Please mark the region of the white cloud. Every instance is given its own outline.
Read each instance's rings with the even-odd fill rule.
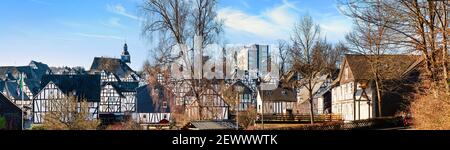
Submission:
[[[297,13],[290,9],[291,8],[287,5],[281,5],[281,6],[271,9],[267,10],[264,14],[264,16],[267,16],[269,20],[270,21],[274,24],[278,26],[283,27],[291,28],[295,22],[295,21],[298,17]]]
[[[219,18],[224,20],[224,24],[226,28],[228,28],[232,30],[244,32],[253,34],[259,36],[281,37],[279,30],[279,28],[276,28],[275,24],[263,18],[256,16],[249,15],[239,10],[234,9],[230,8],[224,8],[219,10],[218,15]]]
[[[282,0],[283,6],[287,7],[294,10],[299,11],[299,12],[303,10],[300,9],[296,6],[298,2],[299,1],[294,2],[290,2],[287,0]]]
[[[278,39],[282,39],[289,40],[293,26],[303,14],[308,13],[306,10],[297,7],[297,2],[290,2],[286,0],[283,0],[281,4],[262,11],[257,14],[251,14],[235,8],[229,7],[219,9],[218,13],[218,17],[224,20],[225,29],[227,36],[230,40],[243,39],[243,37],[252,38],[248,41],[255,41],[255,39],[263,41],[270,41],[274,42]],[[351,30],[351,20],[339,14],[331,14],[313,13],[311,15],[316,23],[320,24],[322,31],[322,35],[327,37],[328,40],[332,42],[336,42],[344,39],[346,33]]]
[[[297,17],[297,8],[292,4],[287,2],[277,6],[263,11],[256,15],[248,14],[240,10],[235,9],[230,7],[223,8],[218,11],[218,17],[224,20],[224,23],[226,30],[232,32],[234,36],[235,34],[241,32],[243,36],[247,36],[248,37],[252,35],[255,36],[252,38],[265,39],[274,39],[272,40],[281,39],[289,39],[289,33]],[[237,37],[231,37],[234,39]]]
[[[109,4],[107,6],[107,10],[113,13],[127,17],[131,19],[137,20],[140,21],[143,19],[139,17],[128,12],[124,6],[120,4],[113,5]]]
[[[111,27],[122,28],[126,28],[126,26],[121,23],[121,19],[120,18],[112,17],[113,18],[109,18],[106,22],[102,23],[106,26]]]
[[[351,31],[352,27],[352,23],[351,20],[343,16],[329,16],[327,15],[320,20],[319,19],[319,23],[322,30],[322,34],[327,37],[327,39],[333,42],[336,42],[340,40],[344,40],[347,33]]]

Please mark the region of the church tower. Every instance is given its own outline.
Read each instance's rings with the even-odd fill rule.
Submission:
[[[125,42],[123,49],[121,57],[121,61],[125,63],[131,63],[131,60],[130,55],[128,51],[128,47],[126,43]]]

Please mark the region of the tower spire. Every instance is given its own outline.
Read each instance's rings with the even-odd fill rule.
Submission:
[[[126,42],[126,40],[123,47],[123,49],[121,57],[121,61],[125,63],[131,63],[131,60],[130,55],[128,51],[128,46]]]

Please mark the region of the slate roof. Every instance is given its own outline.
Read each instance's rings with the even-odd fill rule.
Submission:
[[[71,74],[75,75],[80,74],[85,74],[88,72],[82,67],[50,67],[52,73],[55,74]]]
[[[51,72],[51,71],[48,65],[41,62],[33,61],[31,61],[29,65],[30,66],[34,66],[32,65],[36,66],[36,68],[32,68],[34,73],[35,73],[35,75],[34,79],[38,79],[39,80],[46,74]]]
[[[0,92],[1,92],[6,96],[12,97],[15,100],[22,100],[22,93],[19,88],[18,90],[19,85],[14,81],[0,81]],[[31,99],[24,93],[23,92],[23,97],[25,101],[29,101]],[[18,91],[19,89],[19,93]]]
[[[136,90],[139,86],[139,83],[137,82],[109,82],[108,84],[112,85],[119,93],[126,92],[136,92]]]
[[[347,61],[351,71],[355,80],[367,79],[371,79],[372,75],[371,67],[369,62],[373,62],[378,59],[378,60],[385,69],[383,69],[384,77],[390,79],[398,77],[406,71],[410,66],[414,64],[419,60],[420,56],[412,55],[383,55],[379,56],[371,55],[346,55],[345,60]]]
[[[36,76],[32,70],[30,66],[3,66],[1,67],[0,68],[0,78],[4,80],[5,80],[8,78],[10,80],[15,80],[19,77],[21,73],[24,73],[27,77],[32,78],[36,77]]]
[[[90,69],[91,72],[101,71],[104,70],[108,72],[110,72],[122,78],[123,78],[132,73],[138,74],[133,70],[125,63],[120,60],[122,59],[111,58],[99,57],[95,57]]]
[[[137,112],[140,113],[169,113],[170,111],[170,103],[168,97],[170,97],[168,94],[169,91],[162,87],[163,86],[158,86],[160,98],[153,97],[151,94],[152,93],[152,89],[149,85],[145,85],[138,88],[136,97],[137,103]],[[167,101],[167,108],[163,108],[162,105],[163,101]]]
[[[244,87],[244,88],[243,92],[246,93],[251,93],[254,91],[245,84],[241,82],[243,81],[237,81],[233,83],[232,82],[231,87],[241,86],[239,87]]]
[[[25,83],[33,94],[37,94],[39,92],[40,88],[40,81],[42,77],[43,76],[48,73],[51,72],[50,68],[46,64],[39,62],[35,61],[31,61],[28,66],[4,66],[0,67],[0,79],[7,80],[17,80],[20,76],[21,72],[25,74],[25,79],[24,81]]]
[[[12,110],[19,112],[20,114],[21,109],[9,99],[2,93],[0,93],[0,112],[3,113],[11,113],[8,111],[14,111]]]
[[[295,102],[297,101],[296,92],[295,90],[288,88],[283,88],[279,87],[279,88],[272,90],[263,90],[261,93],[263,101],[278,101],[291,102]]]
[[[48,83],[53,82],[63,93],[68,94],[75,93],[75,95],[78,99],[79,100],[86,99],[86,101],[91,102],[100,102],[100,94],[101,90],[100,81],[100,75],[45,75],[42,79],[41,86],[42,88],[46,86]]]
[[[194,128],[198,130],[225,130],[236,129],[236,123],[233,121],[191,121],[188,126],[191,128]],[[238,128],[242,129],[241,127]]]

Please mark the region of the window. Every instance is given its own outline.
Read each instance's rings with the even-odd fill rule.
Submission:
[[[287,96],[287,91],[284,91],[283,89],[282,94],[283,96]]]
[[[165,110],[167,107],[167,102],[165,101],[164,100],[162,106]]]
[[[162,74],[158,74],[157,77],[158,82],[162,83],[164,80],[163,79],[163,75]]]
[[[143,115],[143,118],[146,118],[146,115]]]

